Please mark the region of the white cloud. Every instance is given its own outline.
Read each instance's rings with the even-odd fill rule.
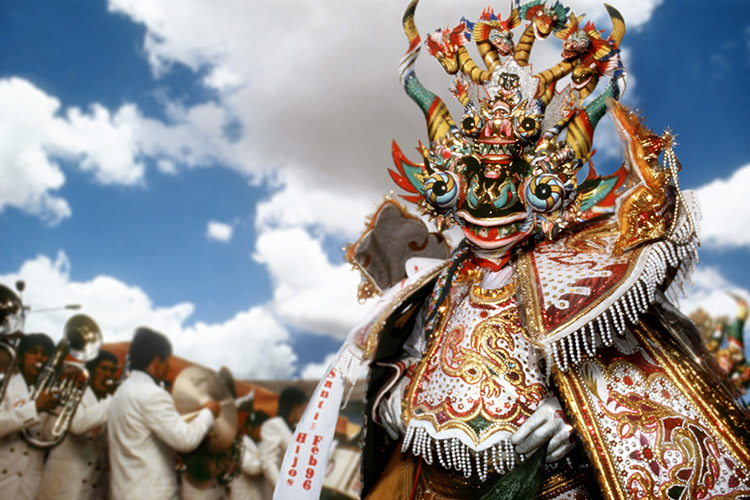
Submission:
[[[71,265],[64,252],[59,252],[55,259],[42,256],[26,261],[17,272],[0,276],[0,282],[7,284],[23,278],[27,285],[23,297],[24,303],[32,307],[26,322],[26,332],[41,331],[47,333],[57,342],[61,337],[64,323],[74,312],[65,310],[34,313],[34,310],[73,304],[83,305],[79,312],[90,315],[100,326],[105,342],[129,341],[136,327],[146,324],[166,334],[172,341],[174,354],[216,369],[223,365],[228,366],[239,378],[287,378],[293,373],[296,357],[289,344],[289,333],[267,308],[257,306],[239,313],[225,322],[210,324],[200,322],[191,326],[186,325],[194,310],[193,304],[185,302],[163,307],[155,305],[142,289],[122,282],[114,277],[101,275],[85,282],[70,280]]]
[[[268,230],[259,235],[254,255],[255,261],[265,264],[271,277],[274,289],[273,307],[275,312],[283,321],[303,330],[343,338],[351,327],[363,316],[365,309],[357,302],[356,293],[359,277],[346,262],[336,265],[329,262],[320,242],[301,228]]]
[[[95,104],[87,114],[76,108],[70,108],[63,116],[59,101],[22,78],[0,79],[0,209],[11,206],[35,215],[53,225],[71,215],[71,209],[65,200],[54,194],[65,183],[65,175],[55,159],[76,159],[81,169],[92,173],[95,179],[100,183],[136,184],[141,180],[144,167],[136,158],[137,153],[136,142],[138,114],[134,107],[126,104],[114,114]]]
[[[728,293],[733,293],[741,296],[750,301],[750,291],[734,284],[724,276],[717,268],[698,266],[693,276],[693,285],[688,288],[686,297],[680,301],[680,309],[688,315],[698,309],[702,309],[715,317],[725,316],[732,317],[737,313],[737,303]],[[750,328],[750,323],[746,328]]]
[[[12,188],[0,183],[0,207],[15,206],[54,224],[72,214],[67,202],[55,193],[66,181],[55,157],[73,160],[102,184],[143,184],[146,159],[153,159],[161,172],[174,173],[181,167],[223,164],[258,182],[281,170],[312,179],[312,172],[337,185],[331,192],[384,193],[395,188],[385,172],[391,161],[388,148],[392,137],[398,138],[408,153],[425,134],[422,116],[400,89],[395,68],[407,45],[399,21],[404,5],[390,2],[359,4],[345,1],[306,3],[284,1],[263,3],[234,0],[210,4],[196,0],[110,0],[109,9],[145,26],[144,50],[156,75],[162,75],[178,62],[202,73],[202,83],[216,92],[216,99],[186,107],[165,99],[168,122],[145,118],[132,103],[111,111],[93,102],[86,111],[76,108],[62,109],[58,100],[20,79],[3,80],[0,89],[0,173],[4,179],[14,179]],[[461,15],[476,17],[487,4],[478,0],[459,4],[444,1],[419,7],[417,24],[423,32],[458,21]],[[448,98],[449,79],[436,62],[424,53],[418,69],[426,84]],[[644,24],[660,1],[642,1],[620,6],[630,28]],[[592,15],[604,30],[609,29],[606,12],[598,1],[572,2],[574,10]],[[232,122],[240,132],[229,138],[224,130]],[[540,57],[555,60],[556,54],[540,49]],[[361,23],[351,19],[368,19]]]
[[[228,224],[216,221],[210,221],[207,225],[206,235],[208,239],[224,243],[229,242],[233,236],[233,227]]]
[[[179,149],[196,143],[203,145],[193,150],[207,152],[256,180],[280,169],[319,173],[354,191],[369,189],[384,192],[394,188],[384,169],[390,165],[389,142],[395,136],[408,150],[426,135],[424,121],[415,105],[403,93],[397,79],[397,64],[407,45],[400,20],[405,4],[389,2],[356,3],[341,1],[303,3],[290,1],[266,2],[229,1],[209,4],[199,0],[165,0],[156,4],[147,0],[109,0],[109,10],[126,15],[147,28],[143,44],[155,75],[164,74],[175,62],[203,72],[203,84],[217,92],[217,101],[197,106],[211,109],[211,115],[181,109],[180,127],[173,130],[152,130],[147,134],[169,154],[178,155]],[[462,16],[477,17],[487,4],[479,0],[457,3],[444,0],[419,6],[416,23],[423,33],[459,21]],[[428,87],[439,92],[448,101],[450,79],[433,59],[424,53],[418,64],[419,75]],[[644,25],[662,0],[641,0],[619,6],[629,30]],[[611,28],[606,11],[598,0],[566,1],[576,13],[585,13],[607,32]],[[545,67],[559,61],[558,43],[537,45],[538,67]],[[226,141],[220,131],[228,120],[237,120],[243,132],[236,141]]]
[[[200,322],[173,336],[174,341],[178,343],[189,359],[198,360],[215,370],[221,366],[227,366],[240,378],[260,379],[287,378],[292,376],[297,357],[289,345],[289,333],[265,307],[254,307],[249,310],[238,313],[232,318],[220,324],[208,324]]]
[[[746,203],[747,189],[750,184],[750,163],[739,168],[727,179],[717,179],[697,189],[696,191],[702,207],[703,219],[701,226],[701,238],[704,246],[725,248],[732,247],[745,247],[750,246],[750,232],[746,230],[750,225],[750,206]]]
[[[321,363],[308,363],[301,371],[300,378],[304,380],[320,380],[325,376],[330,365],[336,358],[336,353],[330,353]]]
[[[363,230],[365,217],[374,211],[381,195],[376,192],[370,192],[367,185],[356,191],[343,186],[325,184],[327,179],[310,175],[304,176],[300,174],[280,172],[277,177],[281,187],[270,198],[257,204],[256,228],[261,231],[273,228],[288,228],[293,227],[322,229],[326,234],[336,235],[339,239],[354,238]]]

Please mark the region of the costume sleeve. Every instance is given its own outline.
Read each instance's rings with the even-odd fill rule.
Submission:
[[[282,434],[275,428],[274,422],[269,421],[261,427],[261,437],[260,450],[263,473],[273,487],[277,483],[280,473],[281,461],[285,447]]]
[[[92,400],[84,397],[79,405],[71,422],[70,432],[75,435],[80,435],[90,431],[99,427],[105,423],[107,419],[107,410],[112,397],[108,397],[100,401]]]
[[[242,473],[251,476],[260,474],[262,471],[261,455],[260,448],[253,442],[251,438],[244,436],[243,439],[243,444],[244,450],[243,450],[241,466]]]
[[[142,406],[144,421],[151,431],[170,448],[179,453],[186,453],[195,449],[206,435],[212,429],[214,420],[211,411],[205,408],[201,410],[193,420],[186,423],[176,410],[172,399],[166,391],[159,389],[147,395],[142,402]]]

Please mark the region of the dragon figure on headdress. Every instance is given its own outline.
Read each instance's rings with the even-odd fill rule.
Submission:
[[[423,221],[390,197],[376,210],[359,240],[347,248],[347,258],[362,274],[359,298],[380,296],[370,313],[351,332],[305,414],[285,460],[286,473],[276,491],[276,498],[314,498],[325,450],[333,437],[323,422],[335,415],[346,385],[353,382],[365,362],[368,366],[362,460],[363,498],[410,498],[421,499],[750,498],[750,422],[703,347],[696,326],[672,306],[697,259],[698,206],[692,193],[680,190],[673,134],[652,132],[640,116],[619,102],[627,76],[619,54],[626,26],[617,8],[604,4],[613,27],[608,36],[558,1],[516,1],[505,19],[488,6],[475,22],[468,19],[428,34],[427,49],[453,79],[451,90],[464,114],[456,121],[444,100],[421,83],[414,68],[422,43],[414,18],[418,0],[411,0],[402,20],[409,47],[400,64],[401,86],[426,117],[427,141],[417,145],[419,160],[411,160],[393,141],[391,178],[403,191],[402,200],[415,204],[420,215],[435,222],[438,232],[430,232]],[[623,145],[623,165],[611,175],[599,175],[592,164],[594,131],[605,114],[610,114]],[[563,44],[558,64],[535,74],[530,59],[535,44],[555,42]],[[462,240],[451,249],[442,233],[454,226],[460,230]],[[482,66],[472,59],[469,42],[474,42]],[[528,21],[516,43],[512,32]]]

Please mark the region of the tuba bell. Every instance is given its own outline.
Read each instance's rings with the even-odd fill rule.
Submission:
[[[0,401],[4,397],[8,383],[13,373],[15,367],[16,353],[16,348],[22,333],[25,317],[25,310],[22,303],[17,294],[4,285],[0,285]]]
[[[82,363],[92,360],[98,355],[102,342],[101,332],[95,321],[87,315],[78,314],[71,317],[65,324],[63,338],[57,345],[53,354],[43,369],[29,398],[34,401],[43,391],[55,394],[58,399],[58,405],[49,418],[43,421],[41,428],[37,427],[27,428],[22,431],[22,438],[31,445],[42,449],[54,447],[63,440],[69,429],[73,417],[86,389],[89,375]],[[79,362],[66,361],[68,354]]]

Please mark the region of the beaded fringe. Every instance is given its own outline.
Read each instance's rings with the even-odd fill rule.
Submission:
[[[544,349],[547,360],[566,372],[569,367],[578,365],[585,356],[594,356],[597,345],[609,346],[613,344],[613,336],[623,334],[628,324],[637,323],[641,314],[645,312],[654,301],[657,288],[665,279],[670,269],[676,270],[676,274],[665,294],[669,300],[676,302],[680,295],[684,295],[686,285],[698,259],[697,254],[698,240],[686,224],[676,231],[675,237],[654,244],[651,249],[644,269],[634,286],[597,317],[579,329],[552,343]]]
[[[432,465],[435,457],[443,468],[456,470],[463,473],[465,477],[470,477],[474,472],[481,481],[486,480],[490,471],[503,474],[525,460],[524,456],[516,453],[510,440],[501,441],[482,451],[476,451],[471,448],[456,438],[436,439],[429,435],[423,427],[409,427],[406,432],[401,449],[402,452],[410,451],[416,456],[421,456],[427,464]]]

